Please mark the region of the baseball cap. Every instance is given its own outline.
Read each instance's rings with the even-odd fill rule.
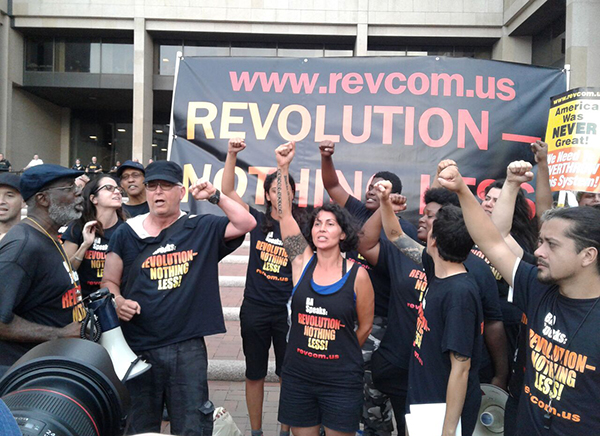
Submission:
[[[9,173],[4,173],[0,172],[0,185],[3,185],[11,187],[15,189],[20,192],[20,185],[19,187],[20,178],[18,175]]]
[[[83,171],[72,170],[58,165],[50,164],[44,164],[28,168],[21,176],[19,185],[21,194],[25,202],[45,186],[56,180],[63,178],[75,178],[83,174]]]
[[[145,180],[146,183],[154,180],[162,180],[176,184],[183,182],[183,170],[177,163],[170,161],[157,161],[150,164],[146,167]]]
[[[116,173],[119,178],[121,178],[123,173],[125,169],[130,168],[138,170],[145,174],[145,170],[143,165],[141,163],[132,161],[133,160],[127,160],[121,164],[118,168]]]

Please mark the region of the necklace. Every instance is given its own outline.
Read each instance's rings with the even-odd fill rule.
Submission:
[[[77,281],[69,259],[67,257],[62,249],[61,249],[56,241],[37,221],[30,217],[25,217],[30,221],[36,225],[49,239],[51,239],[64,261],[68,268],[68,272],[72,281],[72,283],[76,285]]]

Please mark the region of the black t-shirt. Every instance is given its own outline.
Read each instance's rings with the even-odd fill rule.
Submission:
[[[125,203],[123,203],[122,207],[125,212],[127,217],[131,218],[148,213],[149,213],[149,207],[147,202],[143,202],[143,203],[136,205],[129,205]]]
[[[75,270],[73,279],[69,273],[68,266],[63,257],[49,237],[23,222],[14,226],[0,242],[0,321],[7,324],[12,322],[15,315],[37,324],[56,327],[63,327],[74,321],[81,321],[85,316],[85,310],[82,305],[75,306],[81,299],[81,293]],[[22,343],[0,340],[0,365],[11,365],[37,343]],[[62,251],[61,244],[57,244]]]
[[[596,303],[599,299],[573,299],[560,295],[557,285],[544,285],[537,280],[537,267],[520,261],[514,280],[515,302],[527,315],[528,327],[525,381],[519,403],[517,426],[518,434],[532,436],[552,435],[561,436],[600,434],[600,421],[598,409],[600,402],[600,336],[597,329],[600,324],[600,304]],[[543,416],[550,409],[550,433],[543,429],[548,422]],[[551,409],[547,406],[552,397]]]
[[[347,257],[356,261],[364,266],[368,272],[374,289],[375,301],[375,315],[386,317],[388,316],[388,310],[390,303],[390,276],[384,273],[373,273],[373,266],[368,263],[364,257],[355,250],[346,253]],[[373,212],[368,209],[363,202],[359,201],[354,196],[349,196],[347,201],[345,207],[361,226],[369,219]],[[418,240],[416,227],[403,218],[398,218],[404,232],[414,240]],[[387,240],[384,231],[381,231],[380,240]]]
[[[421,266],[413,262],[403,254],[387,239],[381,239],[379,255],[377,264],[372,270],[374,275],[383,274],[390,278],[390,296],[387,328],[379,348],[379,353],[389,362],[400,368],[408,370],[415,330],[418,307],[427,288],[427,277]]]
[[[250,233],[250,249],[244,297],[266,305],[285,307],[291,295],[292,287],[292,269],[286,252],[283,246],[279,222],[274,221],[273,230],[266,234],[261,230],[262,224],[266,218],[265,214],[251,207],[249,211],[256,219],[257,225]]]
[[[291,302],[291,324],[283,368],[283,377],[290,375],[305,380],[310,383],[318,382],[327,385],[339,387],[360,387],[363,383],[363,359],[354,328],[357,318],[354,285],[359,265],[354,264],[338,282],[330,286],[324,286],[330,291],[338,289],[326,295],[316,292],[313,280],[313,273],[317,262],[315,254],[305,269],[300,280],[295,288]]]
[[[6,159],[2,159],[1,161],[0,159],[0,171],[9,171],[9,169],[11,166],[10,162]]]
[[[72,167],[73,170],[77,170],[82,171],[86,169],[82,166],[84,165],[78,164],[74,164]]]
[[[141,307],[141,313],[122,325],[125,336],[132,349],[138,352],[168,345],[194,338],[225,332],[225,328],[219,292],[218,271],[218,262],[242,243],[243,237],[228,241],[224,240],[225,229],[229,222],[227,218],[210,215],[191,216],[183,215],[173,226],[177,226],[175,233],[165,229],[156,237],[144,235],[143,224],[145,215],[130,219],[116,230],[109,243],[108,252],[113,252],[120,256],[123,262],[123,274],[121,284],[121,293],[125,298],[137,301]],[[133,284],[129,287],[128,276],[132,275]],[[143,258],[136,259],[145,250]]]
[[[99,289],[102,280],[108,244],[113,234],[124,221],[118,220],[116,224],[108,229],[104,229],[104,236],[96,236],[92,245],[85,253],[83,258],[77,271],[79,276],[83,297],[86,297],[93,292]],[[73,221],[62,235],[62,241],[69,241],[79,246],[83,241],[81,225],[77,221]]]
[[[87,165],[87,171],[90,172],[94,172],[98,170],[102,170],[102,166],[98,163],[95,164],[91,162]]]
[[[400,368],[408,369],[418,311],[423,295],[427,288],[427,277],[422,267],[411,261],[405,256],[387,239],[381,239],[379,256],[377,264],[373,270],[374,274],[384,274],[390,276],[391,291],[387,330],[383,338],[379,349],[383,357],[389,362]],[[489,321],[502,320],[502,315],[495,286],[495,280],[486,264],[474,255],[470,254],[464,264],[470,275],[477,285],[482,305],[484,320]],[[489,364],[491,360],[485,346],[482,355],[482,366]]]
[[[467,274],[458,274],[443,279],[435,277],[433,259],[424,251],[423,256],[423,265],[428,278],[429,288],[420,307],[413,347],[413,354],[410,362],[407,407],[411,404],[446,403],[447,385],[451,370],[451,365],[449,352],[456,352],[471,359],[466,396],[462,414],[462,435],[470,436],[475,426],[481,399],[478,375],[482,343],[483,318],[480,298],[476,282]]]

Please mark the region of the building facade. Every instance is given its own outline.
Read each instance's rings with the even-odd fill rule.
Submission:
[[[419,56],[430,55],[461,56],[557,67],[570,64],[570,87],[600,86],[600,0],[183,0],[0,0],[0,151],[13,163],[13,170],[23,168],[36,153],[46,162],[71,166],[78,157],[84,165],[95,155],[106,170],[117,161],[135,158],[146,164],[149,159],[166,159],[168,127],[176,54],[179,50],[188,56],[236,56],[242,63],[245,56],[292,57],[386,56]]]

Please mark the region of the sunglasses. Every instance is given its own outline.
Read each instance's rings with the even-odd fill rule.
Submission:
[[[172,190],[175,186],[181,186],[181,184],[175,184],[170,182],[162,181],[151,181],[146,183],[145,182],[145,186],[148,191],[154,191],[160,186],[163,191],[168,191]]]

